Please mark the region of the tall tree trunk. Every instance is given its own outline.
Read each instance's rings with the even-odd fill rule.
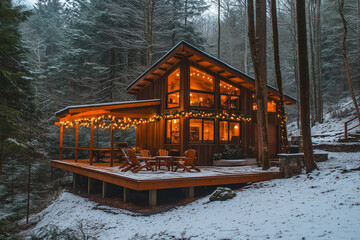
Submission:
[[[185,23],[184,21],[185,28],[187,25],[188,11],[188,0],[185,0],[185,4],[184,9],[185,7],[184,11],[185,9]]]
[[[244,36],[244,71],[247,75],[248,71],[248,39],[245,33]],[[245,8],[244,15],[244,33],[246,32],[248,27],[247,24],[248,22],[246,21],[247,15],[247,10],[246,12],[247,6],[247,1],[245,0],[244,3],[244,10]]]
[[[112,41],[112,45],[110,51],[110,82],[109,101],[112,102],[114,101],[115,82],[115,38],[114,33],[113,31]]]
[[[147,67],[150,67],[152,63],[153,47],[153,31],[154,17],[154,13],[155,7],[157,0],[142,0],[143,15],[145,27],[145,40],[147,45],[146,58],[146,63]]]
[[[5,156],[4,152],[4,149],[3,142],[0,142],[0,176],[2,173],[2,166],[4,159],[4,154]],[[0,141],[2,138],[1,133],[0,135]]]
[[[220,11],[221,10],[220,7],[221,7],[220,4],[220,0],[218,0],[218,41],[217,46],[218,44],[217,55],[218,59],[220,59],[220,55],[221,39],[221,26]]]
[[[317,168],[316,164],[314,161],[312,141],[311,137],[311,133],[309,105],[309,75],[307,45],[306,17],[305,10],[305,0],[296,0],[297,24],[298,47],[298,51],[299,77],[300,86],[301,124],[303,142],[304,156],[305,160],[306,172],[308,173],[312,171]]]
[[[273,40],[274,62],[275,73],[277,86],[278,88],[280,100],[279,103],[278,113],[280,116],[280,136],[281,148],[281,152],[287,152],[288,142],[287,136],[286,117],[285,109],[284,104],[284,95],[282,83],[282,78],[280,66],[279,53],[278,34],[277,15],[276,0],[271,0],[271,14],[272,24]]]
[[[316,69],[317,75],[317,89],[318,107],[317,111],[316,111],[318,115],[317,119],[319,123],[323,123],[323,112],[322,91],[322,69],[321,48],[321,18],[320,14],[321,4],[321,0],[317,0],[316,13],[316,59],[317,57],[316,65],[317,71]]]
[[[314,4],[313,0],[309,0],[308,9],[308,15],[309,23],[308,21],[309,29],[309,35],[311,62],[311,77],[312,87],[310,91],[310,99],[312,103],[311,106],[311,126],[315,125],[316,118],[315,113],[318,108],[317,99],[316,81],[315,64],[313,37],[313,30],[314,8]]]
[[[266,46],[266,1],[256,0],[256,14],[257,36],[255,35],[254,14],[254,4],[252,0],[248,0],[248,16],[249,36],[249,40],[250,44],[251,54],[253,61],[255,76],[255,81],[257,105],[257,113],[258,139],[258,158],[262,163],[262,167],[264,170],[270,168],[270,162],[268,146],[267,119],[267,99],[266,72],[266,67],[264,68],[266,65],[266,47],[264,49],[264,45]],[[265,59],[261,59],[261,57],[265,58]]]
[[[348,81],[349,89],[354,106],[358,117],[359,122],[360,124],[360,114],[359,109],[354,92],[352,84],[351,76],[348,62],[347,55],[347,47],[346,43],[347,35],[347,23],[344,17],[343,11],[344,5],[344,0],[339,0],[339,11],[342,21],[344,28],[343,39],[343,43],[342,50],[344,61],[346,72],[346,76]]]

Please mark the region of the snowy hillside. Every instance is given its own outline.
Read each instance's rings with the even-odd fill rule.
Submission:
[[[77,229],[80,223],[83,233],[98,239],[238,239],[275,239],[279,238],[288,239],[358,239],[360,232],[360,170],[360,153],[329,153],[330,161],[318,163],[319,169],[308,175],[304,174],[288,179],[280,179],[250,185],[245,188],[237,190],[237,196],[230,200],[222,202],[209,202],[207,197],[164,213],[148,216],[138,216],[123,210],[104,206],[99,207],[96,203],[64,191],[52,204],[39,214],[32,216],[32,221],[39,221],[35,227],[23,234],[27,235],[36,233],[44,226],[55,225],[62,229]]]
[[[319,143],[336,142],[340,137],[343,138],[344,136],[344,122],[348,121],[356,116],[355,110],[353,106],[352,99],[348,98],[341,103],[333,106],[327,107],[324,111],[324,119],[323,123],[316,123],[316,125],[312,127],[311,131],[313,138],[313,143]],[[289,137],[296,135],[300,135],[300,131],[297,127],[296,120],[288,124],[288,133]],[[360,123],[356,120],[349,125],[349,129],[350,128]],[[360,130],[360,126],[350,131],[352,132]]]

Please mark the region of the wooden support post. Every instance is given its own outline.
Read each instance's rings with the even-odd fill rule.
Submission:
[[[60,137],[59,152],[59,160],[62,160],[63,150],[63,125],[60,125]]]
[[[77,162],[78,158],[78,145],[79,129],[79,124],[76,124],[75,131],[76,129],[75,134],[75,162]]]
[[[156,206],[157,200],[157,190],[155,189],[151,189],[153,190],[149,190],[149,206]]]
[[[114,147],[113,144],[114,146],[113,142],[114,138],[113,140],[114,130],[113,121],[111,121],[110,130],[111,128],[110,135],[110,145],[111,143],[110,150],[111,150],[110,157],[110,167],[113,167],[113,154],[114,156],[113,147]]]
[[[73,173],[73,191],[75,191],[77,184],[78,186],[77,181],[78,181],[77,174],[75,173]]]
[[[93,183],[94,183],[92,178],[88,177],[88,194],[91,194],[93,191]]]
[[[90,165],[92,165],[93,157],[93,149],[94,133],[94,125],[93,121],[91,121],[91,125],[90,140],[90,144],[89,157]]]
[[[128,199],[129,189],[125,187],[123,187],[123,201],[124,203],[128,202]]]
[[[194,187],[189,187],[185,188],[185,190],[186,198],[194,198]]]
[[[108,186],[109,184],[108,183],[103,181],[102,184],[102,198],[105,198],[108,194]]]

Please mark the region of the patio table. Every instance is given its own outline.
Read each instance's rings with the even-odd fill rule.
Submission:
[[[160,163],[162,160],[166,162],[168,169],[168,171],[173,171],[173,166],[174,156],[155,156],[156,164],[156,170],[160,169]]]

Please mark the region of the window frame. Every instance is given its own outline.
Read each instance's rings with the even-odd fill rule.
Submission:
[[[239,111],[241,110],[240,101],[241,91],[240,87],[237,87],[221,79],[219,81],[219,98],[219,103],[220,109],[225,110],[230,110]],[[237,108],[231,108],[231,106],[230,104],[230,108],[224,108],[222,107],[221,96],[225,96],[236,97],[238,98],[237,102],[238,104]],[[234,87],[238,88],[239,94],[240,95],[233,94],[229,94],[221,93],[221,89],[220,84],[223,84],[220,82],[223,82]]]
[[[207,71],[192,64],[189,64],[188,78],[189,80],[189,94],[188,98],[189,102],[189,107],[192,108],[210,109],[214,109],[216,105],[216,99],[215,95],[216,91],[216,86],[215,81],[216,83],[216,77],[212,74]],[[211,92],[200,90],[191,89],[191,78],[190,74],[191,72],[191,68],[195,68],[195,69],[208,75],[212,77],[213,79],[212,83],[213,87],[213,88],[212,92]],[[208,94],[213,96],[213,106],[209,107],[199,106],[193,106],[191,105],[190,94],[192,93],[199,93]]]
[[[181,142],[181,138],[180,140],[181,134],[181,129],[180,118],[171,118],[169,119],[165,119],[165,144],[178,144],[178,146]],[[168,131],[167,132],[168,128],[168,121],[172,121],[174,120],[178,120],[179,124],[179,141],[175,143],[176,142],[171,142],[172,133],[170,130],[170,136],[167,135]],[[168,140],[168,136],[170,140],[169,142]]]
[[[219,139],[218,139],[220,144],[240,144],[241,130],[241,123],[240,121],[224,120],[219,120],[218,127],[219,131]],[[239,125],[239,142],[236,143],[232,143],[230,137],[230,123],[238,123]],[[223,122],[227,122],[228,125],[227,130],[228,140],[226,141],[222,141],[220,138],[221,138],[220,131],[220,123]]]
[[[199,118],[195,117],[191,117],[188,122],[189,126],[189,139],[188,143],[191,144],[214,144],[215,142],[215,120],[213,119]],[[191,119],[195,119],[202,120],[201,125],[202,128],[201,131],[202,132],[201,137],[202,140],[198,142],[192,142],[190,139],[190,121]],[[213,136],[214,136],[212,141],[206,140],[205,142],[204,137],[204,121],[212,121],[213,123]]]
[[[181,67],[179,66],[175,66],[166,76],[166,109],[175,109],[180,107],[180,101],[181,81]],[[179,82],[179,89],[171,92],[168,92],[169,80],[169,76],[177,70],[179,70],[180,77]],[[169,101],[168,103],[169,98],[169,94],[170,95],[175,93],[178,93],[179,95],[179,102],[178,106],[170,107],[169,106]]]

